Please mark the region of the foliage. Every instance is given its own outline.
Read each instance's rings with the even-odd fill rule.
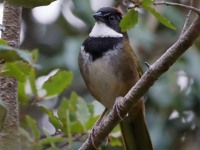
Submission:
[[[121,28],[123,32],[127,31],[129,29],[133,28],[136,24],[138,21],[138,12],[133,9],[131,9],[123,18],[121,22],[120,23]]]
[[[164,25],[169,28],[174,30],[176,29],[174,25],[166,18],[159,13],[153,8],[150,5],[154,4],[152,0],[143,0],[141,3],[141,7],[146,10],[148,11],[157,18],[157,20],[161,22]],[[137,24],[138,20],[138,12],[132,8],[123,18],[120,24],[121,27],[123,32],[127,31],[127,30],[132,28]]]
[[[24,7],[29,8],[33,8],[39,6],[41,6],[48,5],[52,2],[56,0],[7,0],[8,2],[15,5]]]
[[[20,129],[21,137],[27,139],[24,146],[28,148],[37,149],[41,149],[45,146],[49,147],[49,149],[59,149],[59,147],[62,147],[62,143],[68,143],[67,146],[72,148],[73,144],[73,137],[76,135],[81,133],[84,137],[91,128],[95,122],[99,117],[94,115],[93,105],[89,104],[86,102],[74,92],[72,92],[70,98],[68,99],[64,97],[61,102],[57,110],[57,113],[54,113],[53,110],[49,109],[42,105],[38,106],[48,117],[49,122],[54,127],[56,132],[61,133],[56,135],[50,135],[48,130],[44,128],[39,128],[36,121],[33,118],[26,114],[23,122],[28,125],[26,128],[30,129],[30,133],[25,129],[21,127]],[[1,45],[0,44],[1,59],[6,61],[0,68],[0,75],[3,76],[12,77],[18,80],[19,84],[18,88],[18,92],[20,103],[23,107],[30,107],[31,104],[37,103],[46,99],[50,96],[57,96],[61,93],[71,84],[73,76],[73,72],[62,70],[56,70],[53,75],[48,75],[41,88],[46,91],[46,94],[42,97],[38,95],[40,89],[36,85],[35,63],[38,58],[38,51],[34,50],[30,52],[12,48],[8,46],[6,42],[0,39]],[[0,102],[0,110],[1,112],[0,121],[1,119],[0,126],[1,128],[7,111]],[[27,81],[30,83],[31,95],[26,93]],[[116,137],[112,144],[119,145],[119,142]],[[43,134],[39,131],[42,130],[44,134],[45,138],[42,138]],[[33,96],[35,98],[30,99],[29,96]],[[59,136],[61,134],[64,136]]]

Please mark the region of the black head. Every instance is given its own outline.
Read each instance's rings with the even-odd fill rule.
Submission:
[[[100,9],[95,13],[94,12],[93,16],[97,22],[101,22],[106,24],[109,27],[120,33],[121,33],[121,30],[119,24],[122,18],[122,12],[116,8],[112,7],[104,7]]]

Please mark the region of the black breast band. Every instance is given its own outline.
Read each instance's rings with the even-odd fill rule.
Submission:
[[[122,43],[123,39],[123,37],[90,37],[86,39],[82,45],[84,46],[84,48],[85,52],[89,53],[93,61],[103,56],[106,52],[111,50],[115,50],[116,46]]]

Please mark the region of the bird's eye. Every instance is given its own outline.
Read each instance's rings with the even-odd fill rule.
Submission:
[[[111,21],[115,20],[115,17],[113,16],[109,16],[109,20]]]

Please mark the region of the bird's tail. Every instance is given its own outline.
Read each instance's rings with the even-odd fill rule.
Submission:
[[[132,109],[127,120],[126,119],[120,123],[121,130],[124,144],[125,148],[125,150],[153,150],[153,149],[150,137],[146,124],[144,115],[144,111],[145,107],[144,104],[144,100],[140,100]],[[129,119],[132,118],[131,120]]]

